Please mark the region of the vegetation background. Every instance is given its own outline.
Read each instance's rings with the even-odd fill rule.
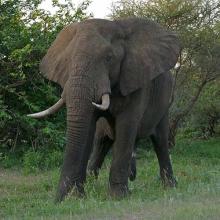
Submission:
[[[53,171],[62,164],[62,153],[65,146],[65,108],[55,115],[44,120],[34,120],[26,117],[27,113],[43,110],[57,101],[61,93],[61,89],[56,85],[42,77],[39,71],[39,63],[59,31],[67,24],[93,17],[85,11],[92,1],[86,0],[77,8],[69,0],[62,4],[57,0],[53,0],[53,5],[58,10],[53,14],[38,7],[43,0],[1,0],[0,5],[0,168],[1,176],[0,187],[7,185],[0,193],[3,193],[2,208],[10,215],[16,214],[17,201],[27,201],[26,197],[22,193],[20,198],[13,189],[14,180],[18,180],[18,188],[23,185],[21,173],[27,175],[41,175],[42,171],[51,170],[43,174],[55,176],[47,186],[45,176],[39,181],[39,194],[42,201],[41,193],[46,195],[45,191],[53,192],[56,181],[57,170]],[[220,71],[220,1],[211,0],[120,0],[112,6],[111,19],[133,16],[150,18],[178,33],[183,47],[178,63],[173,71],[175,81],[170,118],[170,143],[175,159],[177,169],[186,166],[190,169],[183,160],[189,158],[192,174],[187,169],[178,174],[192,190],[189,195],[193,195],[194,190],[199,184],[203,184],[207,189],[201,194],[203,198],[210,190],[217,196],[213,204],[219,200],[219,177],[215,171],[220,169],[219,137],[220,133],[220,85],[219,81]],[[101,198],[100,205],[104,198],[102,190],[93,192],[93,184],[87,186],[92,192],[88,200],[88,204],[92,203],[92,199],[97,192],[97,199]],[[147,195],[151,198],[158,197],[169,202],[169,196],[165,198],[161,190],[154,186],[152,195]],[[153,178],[149,169],[145,167],[144,160],[140,159],[138,170],[142,179],[146,170],[150,173],[148,178]],[[149,143],[140,141],[139,156],[146,155],[142,149],[150,148]],[[183,184],[173,197],[178,197],[178,193],[183,194],[191,190]],[[202,174],[206,176],[202,181],[194,184],[188,184],[194,178],[200,178]],[[31,185],[27,183],[21,191],[32,189],[36,185]],[[77,202],[79,210],[85,210],[81,203]],[[116,204],[109,201],[109,210]],[[151,166],[155,172],[155,165],[149,158]],[[129,207],[127,199],[122,206]],[[107,171],[102,174],[101,180],[107,175]],[[137,191],[133,200],[140,195]],[[4,197],[4,193],[13,195]],[[29,200],[36,199],[33,195]],[[9,170],[4,168],[14,168]],[[38,213],[35,209],[34,213]]]

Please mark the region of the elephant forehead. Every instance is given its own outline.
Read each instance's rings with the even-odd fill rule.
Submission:
[[[102,53],[106,52],[110,49],[111,45],[109,40],[105,38],[101,35],[93,30],[89,31],[90,30],[84,31],[85,30],[81,30],[77,32],[77,36],[76,36],[73,48],[78,52],[80,51],[84,51],[87,55],[88,54],[90,53],[94,55],[98,53]]]
[[[114,22],[110,21],[111,20],[101,19],[89,19],[87,20],[86,20],[80,23],[80,26],[88,28],[90,28],[98,30],[100,32],[104,32],[108,31],[107,32],[116,28],[117,27]]]
[[[85,33],[92,33],[101,35],[103,38],[111,40],[116,37],[119,37],[123,35],[123,33],[121,29],[115,22],[104,19],[88,19],[90,20],[86,20],[80,23],[79,22],[78,30]]]

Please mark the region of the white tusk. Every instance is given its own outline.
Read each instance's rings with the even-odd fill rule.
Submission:
[[[52,114],[58,111],[64,104],[64,100],[62,98],[60,99],[59,100],[59,101],[49,108],[43,111],[36,113],[26,115],[29,117],[36,118],[43,118]]]
[[[107,110],[109,107],[110,103],[110,99],[109,94],[105,94],[103,95],[102,96],[102,104],[97,104],[93,102],[92,103],[95,107],[103,111]]]

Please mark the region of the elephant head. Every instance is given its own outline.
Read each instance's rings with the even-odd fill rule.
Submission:
[[[138,89],[146,87],[150,81],[172,68],[176,63],[179,52],[179,44],[176,35],[151,21],[143,19],[134,19],[129,19],[110,21],[102,19],[93,19],[77,23],[71,24],[63,29],[58,35],[40,64],[40,70],[44,76],[53,81],[58,83],[63,89],[62,98],[53,106],[49,109],[43,112],[29,115],[38,118],[50,114],[56,111],[65,103],[67,108],[67,143],[63,166],[60,179],[57,196],[58,201],[62,200],[75,185],[77,192],[83,193],[83,186],[86,176],[86,169],[95,130],[96,121],[101,111],[99,110],[108,110],[110,103],[110,96],[114,96],[114,88],[118,89],[122,97],[127,96]]]

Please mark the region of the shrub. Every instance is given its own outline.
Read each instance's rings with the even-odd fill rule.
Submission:
[[[6,156],[13,153],[22,157],[23,153],[28,151],[25,158],[27,163],[37,163],[35,157],[42,157],[37,154],[30,153],[28,149],[38,150],[55,148],[62,149],[64,141],[65,113],[64,111],[59,112],[55,118],[51,117],[44,120],[34,120],[26,117],[26,114],[43,110],[53,104],[59,99],[61,92],[61,88],[49,81],[43,78],[39,72],[39,63],[59,31],[67,24],[87,18],[86,10],[89,4],[89,0],[85,0],[77,9],[69,0],[61,4],[57,1],[53,1],[53,6],[56,7],[56,13],[52,14],[44,9],[38,8],[42,1],[31,0],[27,1],[15,0],[0,1],[0,83],[0,150],[3,160],[10,157]],[[29,156],[33,161],[28,161]]]
[[[26,174],[31,173],[35,173],[41,170],[46,170],[60,166],[62,162],[62,155],[63,155],[62,151],[58,151],[58,150],[44,152],[42,151],[36,151],[30,150],[24,154],[23,161],[23,169]]]

